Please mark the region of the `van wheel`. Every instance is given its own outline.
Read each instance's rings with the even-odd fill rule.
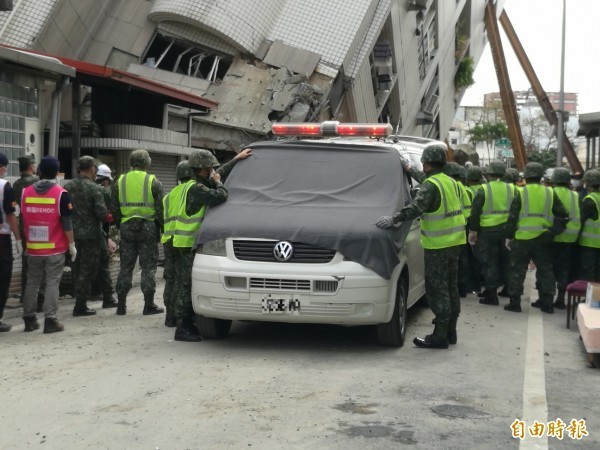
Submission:
[[[232,324],[232,320],[227,320],[210,318],[200,315],[196,315],[196,327],[199,333],[203,338],[210,339],[221,339],[226,337],[229,333]]]
[[[378,342],[380,345],[392,347],[402,347],[405,341],[406,329],[407,304],[406,301],[406,288],[404,280],[401,278],[398,283],[396,295],[394,311],[391,319],[388,323],[380,324],[376,326]]]

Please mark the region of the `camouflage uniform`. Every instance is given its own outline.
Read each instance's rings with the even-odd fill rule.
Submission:
[[[78,256],[73,265],[73,279],[76,302],[74,311],[74,315],[89,315],[90,313],[87,307],[87,302],[91,295],[91,286],[96,278],[100,265],[108,259],[108,251],[102,229],[102,224],[106,221],[107,209],[101,188],[87,176],[79,176],[65,184],[65,188],[72,197],[73,208],[73,229]]]
[[[21,209],[21,203],[22,193],[25,188],[40,180],[38,176],[26,173],[22,173],[20,178],[14,183],[13,188],[15,199]],[[23,252],[21,256],[22,260],[21,279],[21,302],[23,301],[28,275],[28,262],[27,253]],[[41,312],[41,308],[43,305],[43,293],[40,288],[38,295],[38,312]],[[24,227],[21,214],[20,213],[18,223],[21,236],[24,236]],[[42,278],[41,286],[43,287],[44,283]]]
[[[145,300],[144,314],[153,314],[164,312],[154,304],[154,297],[156,286],[155,278],[157,267],[158,243],[163,225],[163,188],[158,179],[154,178],[151,185],[151,191],[154,207],[154,220],[148,220],[140,218],[132,218],[121,224],[122,217],[119,196],[119,182],[112,183],[111,189],[113,210],[113,217],[116,223],[120,223],[120,260],[121,265],[116,287],[119,305],[116,313],[122,315],[126,313],[126,297],[132,286],[133,271],[138,257],[141,270],[141,289]],[[146,171],[146,167],[150,165],[150,157],[147,156],[149,164],[142,166],[132,161],[139,149],[132,153],[130,160],[135,170]]]
[[[175,297],[173,312],[177,322],[176,340],[184,340],[190,325],[191,319],[194,315],[191,296],[191,278],[194,255],[192,248],[174,248],[177,285],[177,293]],[[186,213],[189,217],[197,213],[205,206],[215,206],[225,202],[228,197],[228,191],[222,183],[215,183],[211,180],[197,175],[195,179],[196,184],[189,189],[186,198]],[[237,161],[233,160],[216,169],[224,182]],[[194,158],[190,155],[190,166]],[[212,164],[218,164],[215,157]]]
[[[584,280],[600,282],[600,249],[586,246],[578,246],[579,254],[579,274],[578,278]],[[585,198],[581,204],[581,222],[582,226],[588,220],[597,220],[599,212],[593,200],[589,198]]]
[[[517,189],[517,194],[511,204],[508,223],[509,233],[509,238],[513,239],[511,244],[510,269],[508,284],[508,292],[511,302],[504,308],[511,311],[521,312],[520,297],[523,293],[523,285],[526,275],[529,262],[533,260],[537,269],[537,285],[540,292],[540,299],[538,304],[533,306],[540,306],[543,312],[553,312],[553,302],[556,286],[552,263],[553,257],[552,241],[554,236],[550,231],[546,231],[536,238],[524,240],[514,239],[518,226],[522,203],[521,194]],[[553,192],[553,198],[552,213],[554,217],[567,219],[569,215],[556,193]],[[528,185],[539,184],[538,180],[527,177],[527,170],[525,170]],[[528,163],[528,166],[539,163]],[[540,179],[543,173],[541,168]]]
[[[110,253],[108,249],[108,237],[110,229],[110,223],[106,222],[102,225],[102,231],[104,238],[104,248],[102,250],[103,253],[98,270],[97,276],[93,285],[93,289],[101,293],[104,301],[108,303],[114,302],[115,292],[109,268],[110,260]],[[108,211],[113,211],[111,193],[110,189],[100,185],[98,185],[102,193]]]
[[[435,328],[434,333],[423,338],[415,338],[413,342],[419,347],[440,348],[447,348],[449,343],[456,344],[456,326],[458,317],[460,313],[460,300],[457,281],[460,245],[437,249],[424,249],[426,295],[429,306],[435,316],[434,322]],[[396,223],[413,220],[425,213],[437,211],[440,207],[442,198],[438,188],[434,183],[424,182],[414,199],[410,204],[403,208],[392,217],[392,222]],[[446,158],[444,149],[436,144],[425,148],[422,157],[422,163],[445,163]],[[377,226],[384,228],[389,227],[385,223],[385,216],[377,222]],[[441,170],[434,168],[426,175],[429,177],[439,174]],[[420,174],[411,168],[410,175],[415,177]]]

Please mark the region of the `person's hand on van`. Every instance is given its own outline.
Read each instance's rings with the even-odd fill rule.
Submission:
[[[388,229],[394,226],[393,217],[391,216],[382,216],[377,220],[376,225],[378,227],[384,229]]]
[[[246,148],[238,153],[234,158],[236,161],[245,159],[250,156],[252,155],[252,151],[250,148]]]

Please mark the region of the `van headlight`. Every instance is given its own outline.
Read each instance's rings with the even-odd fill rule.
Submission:
[[[203,244],[198,253],[215,256],[226,256],[226,239],[219,239],[217,240],[209,241]]]

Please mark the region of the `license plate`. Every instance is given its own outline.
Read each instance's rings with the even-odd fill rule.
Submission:
[[[284,298],[276,298],[269,296],[262,298],[262,310],[263,314],[298,314],[300,310],[300,299]]]

